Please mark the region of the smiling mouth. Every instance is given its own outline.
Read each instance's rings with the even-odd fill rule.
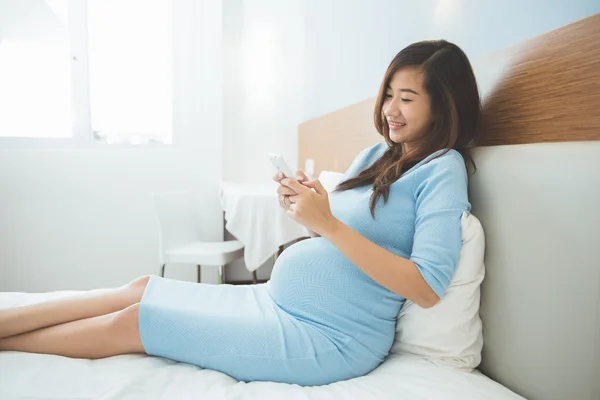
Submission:
[[[404,123],[388,121],[388,123],[390,127],[390,129],[398,129],[403,127],[406,126],[406,123]]]

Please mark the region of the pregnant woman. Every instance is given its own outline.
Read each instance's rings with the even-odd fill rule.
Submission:
[[[190,283],[152,276],[139,278],[122,287],[96,290],[32,305],[0,310],[0,350],[46,353],[81,358],[100,358],[129,353],[145,353],[220,371],[242,381],[272,381],[311,385],[320,385],[365,375],[383,362],[393,343],[397,315],[406,298],[423,307],[433,307],[443,296],[453,276],[461,247],[461,214],[471,209],[467,196],[467,170],[472,162],[468,151],[479,125],[481,106],[475,78],[467,57],[456,45],[445,41],[426,41],[410,45],[398,53],[391,62],[382,81],[374,112],[374,124],[385,141],[359,153],[334,192],[328,194],[318,180],[308,181],[300,171],[300,180],[273,178],[280,183],[278,191],[280,203],[289,216],[313,232],[312,238],[297,243],[286,249],[277,260],[267,284],[239,286]]]

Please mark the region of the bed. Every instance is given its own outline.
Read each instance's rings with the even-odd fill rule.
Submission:
[[[55,356],[10,352],[0,353],[0,399],[152,399],[260,399],[264,400],[361,399],[377,398],[381,400],[392,399],[477,399],[486,400],[523,399],[480,373],[469,373],[447,368],[441,368],[419,357],[392,356],[380,367],[367,376],[320,387],[304,387],[279,383],[261,382],[244,383],[218,372],[164,359],[139,355],[127,355],[98,360],[81,360]],[[72,290],[45,294],[3,293],[0,298],[3,307],[31,303],[74,293]]]
[[[481,288],[481,314],[484,341],[483,358],[478,370],[470,372],[437,364],[420,356],[391,354],[382,365],[366,376],[321,387],[309,387],[263,382],[243,383],[218,372],[144,355],[119,356],[95,361],[15,352],[0,352],[0,399],[112,399],[195,398],[218,399],[478,399],[557,399],[600,400],[600,228],[600,111],[600,15],[595,15],[473,62],[485,100],[486,130],[473,154],[479,170],[470,180],[470,198],[474,212],[486,231],[486,276]],[[308,158],[315,160],[315,171],[344,171],[358,152],[380,140],[371,124],[374,99],[369,99],[299,125],[299,166]],[[74,292],[0,293],[0,307],[11,307],[66,295]]]

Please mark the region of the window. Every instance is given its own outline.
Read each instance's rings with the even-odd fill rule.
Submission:
[[[133,144],[172,143],[172,61],[172,0],[42,0],[34,2],[24,2],[20,0],[2,0],[0,4],[0,137],[36,140],[61,139],[80,143]]]
[[[72,109],[70,53],[70,44],[67,13],[67,0],[57,0],[35,3],[13,0],[1,2],[0,17],[0,136],[24,138],[33,137],[56,138],[72,137]]]
[[[167,0],[89,0],[87,17],[91,123],[95,138],[110,143],[131,143],[136,144],[152,142],[172,143],[172,109],[171,2]]]

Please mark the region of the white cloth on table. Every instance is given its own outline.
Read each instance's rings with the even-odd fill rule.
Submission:
[[[302,237],[309,237],[309,232],[305,227],[291,219],[279,205],[276,191],[279,184],[274,182],[262,185],[225,182],[221,184],[220,192],[221,206],[225,213],[226,229],[238,240],[244,244],[244,258],[247,269],[252,272],[258,268],[277,252],[280,246]]]

